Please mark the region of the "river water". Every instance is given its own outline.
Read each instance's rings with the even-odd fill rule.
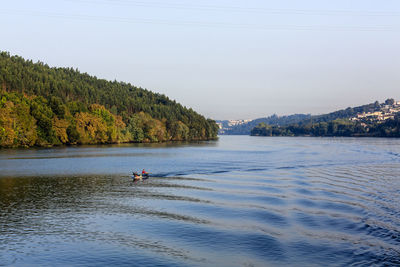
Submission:
[[[372,266],[400,265],[400,139],[221,136],[219,141],[196,143],[150,144],[73,147],[45,149],[0,149],[0,266],[237,266]],[[151,179],[133,183],[130,176],[132,170],[141,171],[142,167],[151,172]]]

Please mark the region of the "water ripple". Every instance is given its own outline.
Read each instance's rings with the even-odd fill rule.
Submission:
[[[400,141],[393,139],[321,138],[271,138],[223,137],[219,142],[211,145],[129,146],[110,146],[40,150],[0,150],[0,266],[140,266],[346,266],[400,266],[400,156]],[[133,169],[144,168],[153,170],[151,179],[133,183],[129,175]]]

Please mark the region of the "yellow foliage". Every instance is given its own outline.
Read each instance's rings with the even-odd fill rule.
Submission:
[[[166,138],[166,128],[164,124],[160,121],[155,119],[153,119],[148,123],[150,123],[148,132],[148,136],[150,137],[152,141],[161,142],[165,140]]]
[[[56,117],[54,117],[52,123],[53,121],[53,128],[55,131],[57,138],[64,144],[68,143],[68,140],[67,129],[69,125],[68,121],[63,119],[59,119]]]
[[[129,140],[129,135],[124,131],[126,127],[126,125],[123,121],[121,116],[117,116],[113,115],[115,120],[114,120],[115,122],[113,127],[115,130],[115,135],[114,139],[111,139],[112,142],[127,142],[132,140]]]
[[[76,131],[80,134],[81,138],[80,143],[84,144],[105,143],[108,141],[107,130],[107,125],[98,117],[92,114],[85,112],[80,112],[75,115],[76,125]]]
[[[105,110],[107,109],[103,106],[99,104],[93,104],[91,105],[90,105],[89,109],[92,113],[93,112],[97,110]]]
[[[29,107],[25,104],[21,103],[16,105],[11,101],[7,101],[0,109],[0,143],[2,146],[9,147],[20,145],[25,146],[30,146],[34,145],[37,139],[36,126],[36,121],[29,113]]]
[[[137,127],[138,127],[144,130],[145,137],[144,141],[149,142],[161,142],[166,140],[167,138],[167,133],[165,123],[159,120],[152,118],[149,114],[142,112],[140,112],[136,114],[137,122]]]
[[[3,147],[4,146],[11,146],[14,144],[14,140],[16,137],[15,130],[14,132],[13,126],[15,123],[15,119],[12,113],[12,108],[13,110],[14,104],[11,102],[5,102],[4,107],[0,108],[0,141]]]

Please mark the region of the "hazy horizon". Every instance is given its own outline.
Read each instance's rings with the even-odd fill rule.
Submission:
[[[219,120],[230,119],[253,119],[272,115],[309,114],[321,114],[391,98],[400,100],[400,74],[399,30],[400,3],[396,1],[343,1],[328,2],[315,0],[278,2],[268,1],[213,1],[207,0],[194,3],[187,1],[167,1],[161,2],[89,0],[35,1],[18,0],[3,4],[0,19],[3,26],[1,50],[56,67],[72,67],[102,79],[123,81],[166,95],[208,117]]]

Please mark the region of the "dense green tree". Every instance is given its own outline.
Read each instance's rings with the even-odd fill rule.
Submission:
[[[57,139],[56,134],[53,128],[52,118],[54,114],[50,107],[49,107],[46,99],[42,97],[35,97],[31,102],[30,108],[30,112],[37,122],[37,131],[39,139],[37,144],[39,145],[56,144],[60,144],[59,140]]]

